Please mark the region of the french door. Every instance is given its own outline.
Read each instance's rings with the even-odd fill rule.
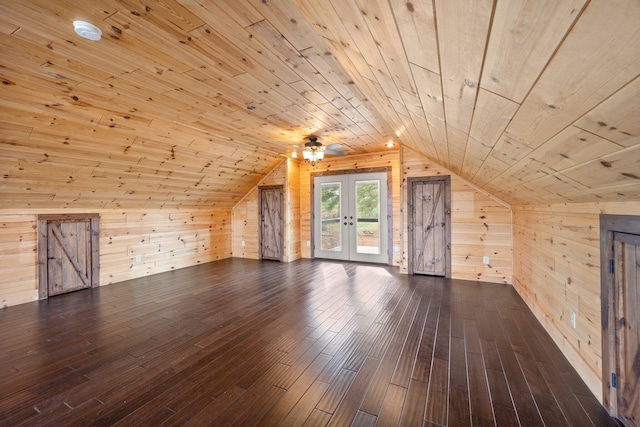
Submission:
[[[388,228],[387,209],[388,185],[386,172],[342,175],[333,175],[314,178],[314,257],[380,263],[388,263]]]

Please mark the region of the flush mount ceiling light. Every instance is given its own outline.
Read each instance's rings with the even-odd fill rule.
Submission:
[[[74,21],[73,23],[75,31],[78,35],[88,40],[97,41],[101,39],[102,31],[96,26],[90,23],[83,21]]]

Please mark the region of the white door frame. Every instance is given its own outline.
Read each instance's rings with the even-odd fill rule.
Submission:
[[[390,167],[370,168],[358,170],[347,170],[315,173],[311,173],[311,240],[312,244],[311,253],[312,258],[345,259],[338,254],[321,251],[316,241],[320,236],[315,222],[316,216],[315,203],[320,187],[316,188],[316,178],[327,178],[322,181],[330,181],[333,176],[337,182],[345,176],[351,176],[355,180],[380,179],[381,175],[371,175],[384,173],[385,185],[383,180],[384,191],[381,191],[380,208],[380,216],[382,221],[386,221],[386,226],[382,223],[380,228],[381,250],[380,255],[352,254],[348,257],[351,261],[370,262],[392,264],[392,193],[391,188],[392,180]],[[350,234],[352,241],[355,241],[355,225],[349,225],[354,219],[347,218],[348,225],[344,226],[344,212],[341,216],[341,226],[343,230]],[[349,218],[353,214],[347,214]]]

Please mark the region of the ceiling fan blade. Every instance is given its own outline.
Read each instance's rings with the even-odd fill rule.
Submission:
[[[333,155],[337,155],[342,156],[349,154],[348,153],[343,151],[339,151],[327,149],[324,150],[325,154]]]
[[[326,145],[326,149],[330,149],[330,150],[334,149],[338,149],[342,148],[342,145],[339,143],[334,143],[327,146]]]

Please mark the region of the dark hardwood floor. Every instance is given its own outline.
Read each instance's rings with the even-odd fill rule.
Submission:
[[[73,425],[191,425],[392,426],[485,425],[512,426],[616,426],[552,342],[511,286],[401,275],[392,267],[304,259],[290,264],[230,259],[0,310],[0,426]]]

